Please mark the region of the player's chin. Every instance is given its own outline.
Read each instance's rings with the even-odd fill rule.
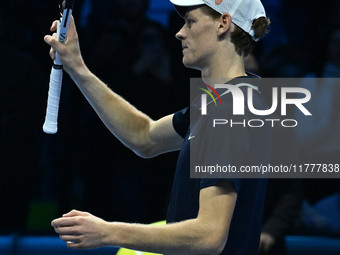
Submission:
[[[183,56],[182,62],[184,66],[188,68],[192,68],[193,64],[192,58],[191,60],[189,57],[190,56],[184,55]]]
[[[197,64],[194,63],[196,62],[191,61],[188,59],[184,57],[183,58],[182,62],[185,67],[187,68],[200,70],[200,68],[198,68]]]

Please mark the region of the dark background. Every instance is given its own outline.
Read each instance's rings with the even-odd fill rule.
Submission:
[[[104,126],[71,80],[65,74],[60,107],[59,128],[57,135],[45,135],[42,130],[45,113],[50,69],[52,62],[48,54],[50,48],[43,41],[44,35],[50,33],[49,28],[53,20],[59,18],[58,1],[29,0],[1,1],[0,8],[0,43],[1,47],[0,90],[0,233],[48,233],[52,231],[49,225],[52,219],[74,208],[88,211],[107,220],[128,221],[147,223],[164,219],[176,161],[177,152],[147,160],[140,159],[116,140]],[[181,63],[181,46],[174,36],[182,25],[182,21],[167,0],[149,1],[123,1],[95,0],[95,6],[88,5],[91,1],[77,0],[74,10],[83,57],[89,68],[113,89],[137,107],[156,119],[185,107],[189,100],[189,77],[200,77],[198,72],[185,69]],[[264,0],[263,2],[272,21],[271,32],[257,47],[247,65],[248,69],[266,77],[327,77],[323,69],[328,63],[339,64],[339,41],[334,45],[329,43],[333,31],[339,28],[340,1],[332,0],[280,0]],[[307,182],[306,187],[319,192],[308,192],[306,198],[313,203],[322,197],[335,191],[337,183],[328,180],[316,182]],[[318,154],[324,161],[338,158],[339,153],[335,150],[334,155]],[[338,120],[337,107],[331,121]],[[304,144],[297,144],[298,148],[303,148]],[[302,155],[306,158],[314,155]]]

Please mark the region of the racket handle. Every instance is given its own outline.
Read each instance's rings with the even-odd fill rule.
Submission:
[[[51,70],[49,88],[46,113],[45,120],[45,121],[43,125],[43,131],[48,134],[53,134],[57,133],[58,127],[58,115],[60,98],[61,88],[62,86],[63,70],[61,65],[54,65]]]

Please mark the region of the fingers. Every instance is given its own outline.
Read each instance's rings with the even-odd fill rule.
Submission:
[[[61,218],[56,219],[51,222],[51,226],[54,227],[68,227],[77,225],[81,224],[82,217],[91,215],[89,213],[75,210],[73,210],[68,213],[64,214]]]
[[[44,41],[52,48],[49,53],[51,58],[54,60],[55,58],[56,52],[62,52],[65,48],[66,45],[61,43],[58,41],[57,34],[53,33],[53,35],[47,35],[44,37]],[[67,44],[68,41],[72,44],[78,40],[78,36],[73,16],[71,16],[70,24],[69,26],[67,39],[66,44]],[[55,20],[52,24],[50,28],[52,32],[56,32],[58,24],[58,20]]]
[[[60,239],[67,243],[79,243],[81,241],[81,237],[80,236],[70,235],[60,235],[60,237],[59,235]]]
[[[50,31],[53,32],[57,30],[57,26],[58,22],[56,19],[55,22],[54,20],[50,28]]]
[[[66,241],[66,244],[68,248],[73,249],[84,249],[86,248],[82,245],[81,241],[77,242],[79,241]]]
[[[90,214],[88,213],[76,210],[73,210],[65,214],[63,214],[63,217],[67,217],[80,216],[87,216]]]
[[[52,60],[54,60],[56,58],[56,54],[55,49],[54,51],[51,47],[49,54]]]
[[[57,37],[56,33],[55,33],[51,36],[48,35],[44,37],[44,41],[51,46],[53,43],[53,45],[55,44],[54,40],[58,40],[56,39]],[[56,51],[52,46],[49,52],[49,54],[52,60],[54,60],[56,56]]]
[[[49,52],[50,57],[54,60],[56,55],[56,52],[61,49],[62,45],[60,42],[59,43],[56,37],[56,34],[51,35],[53,36],[47,35],[44,37],[44,41],[49,45],[51,46],[51,48]]]
[[[44,37],[44,41],[51,46],[51,48],[49,52],[49,54],[52,60],[54,60],[56,56],[56,51],[54,47],[51,45],[56,45],[57,41],[57,34],[55,33],[52,34],[54,35],[47,35]],[[57,29],[58,22],[56,19],[52,24],[50,28],[50,31],[55,32]]]
[[[81,249],[81,240],[82,236],[66,235],[59,235],[60,239],[65,242],[68,248],[73,249]]]
[[[71,15],[71,16],[68,32],[68,37],[71,38],[78,38],[78,36],[75,23],[73,15]]]
[[[59,234],[59,238],[65,242],[69,249],[70,248],[78,248],[79,244],[80,243],[83,236],[82,235],[79,227],[73,225],[64,227],[64,224],[68,225],[70,222],[65,221],[61,224],[59,224],[54,227],[55,232],[58,234]]]
[[[75,235],[79,235],[81,232],[81,227],[75,226],[64,226],[58,225],[54,227],[55,232],[60,235],[70,235],[74,236]]]
[[[101,233],[102,220],[94,216],[89,213],[76,210],[72,210],[61,217],[52,221],[51,224],[57,234],[59,234],[60,239],[64,241],[68,247],[68,248],[77,249],[94,248],[99,247],[100,243]]]
[[[66,242],[69,242],[78,243],[81,241],[82,233],[81,228],[78,226],[72,226],[74,225],[69,226],[65,226],[62,224],[60,224],[56,226],[55,225],[54,229],[57,234],[59,234],[60,239]]]
[[[68,33],[68,35],[73,34],[71,35],[77,34],[76,31],[75,23],[74,20],[73,16],[71,16],[69,28]],[[51,26],[50,29],[51,32],[55,32],[57,29],[58,24],[58,20],[56,20],[54,21],[53,22]]]
[[[72,210],[72,211],[68,213],[63,215],[63,217],[60,218],[53,221],[52,221],[51,225],[53,226],[56,233],[59,234],[59,238],[66,243],[67,247],[71,249],[82,249],[82,243],[83,235],[81,229],[82,229],[80,225],[81,223],[81,217],[77,216],[74,216],[81,212],[75,211],[77,210]]]
[[[65,218],[64,217],[56,219],[51,222],[51,226],[55,228],[68,227],[75,226],[73,225],[78,225],[79,219],[75,218]]]

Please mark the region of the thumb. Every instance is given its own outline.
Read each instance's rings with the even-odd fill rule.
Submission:
[[[61,43],[57,40],[56,35],[50,36],[52,35],[47,35],[44,37],[44,41],[53,48],[53,49],[58,51],[62,45],[62,43]]]
[[[65,45],[58,41],[56,34],[51,35],[47,35],[44,37],[44,41],[49,45],[51,46],[50,52],[49,53],[52,60],[54,60],[56,56],[56,52],[58,52],[60,53],[65,46]]]

